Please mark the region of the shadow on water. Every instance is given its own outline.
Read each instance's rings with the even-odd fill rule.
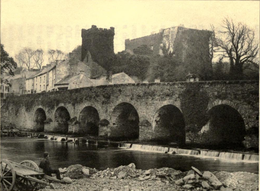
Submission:
[[[53,167],[57,168],[62,167],[67,167],[73,164],[80,164],[101,170],[108,168],[114,168],[123,165],[127,165],[131,163],[135,163],[137,168],[142,169],[147,169],[165,167],[169,167],[180,170],[190,170],[191,166],[194,166],[201,170],[220,171],[244,171],[258,173],[258,163],[232,162],[223,160],[177,155],[134,151],[112,147],[108,147],[107,145],[80,144],[78,145],[70,143],[65,143],[41,139],[15,138],[3,138],[1,141],[1,158],[9,159],[13,161],[20,162],[24,160],[32,160],[39,164],[44,151],[48,151],[50,155],[50,159]]]

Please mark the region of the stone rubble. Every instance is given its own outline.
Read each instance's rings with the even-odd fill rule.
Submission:
[[[63,190],[68,191],[79,190],[113,191],[117,190],[128,191],[143,191],[172,190],[183,191],[187,190],[206,191],[214,191],[218,190],[223,191],[254,191],[258,190],[258,175],[253,173],[241,172],[230,173],[228,172],[212,172],[206,171],[202,172],[192,166],[192,170],[185,172],[165,167],[163,168],[146,170],[136,169],[134,162],[126,166],[120,166],[116,168],[108,168],[104,170],[98,171],[94,168],[86,167],[78,164],[69,166],[68,168],[60,169],[63,177],[68,179],[67,182],[72,184],[55,184],[55,190]],[[41,190],[46,191],[52,190],[47,187]]]

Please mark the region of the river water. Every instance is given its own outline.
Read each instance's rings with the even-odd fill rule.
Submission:
[[[219,159],[192,157],[194,156],[185,156],[168,154],[144,152],[104,146],[88,145],[84,144],[76,145],[72,143],[65,143],[61,142],[35,138],[4,138],[1,139],[1,159],[8,159],[16,162],[20,162],[24,160],[34,160],[38,165],[45,151],[49,152],[51,164],[53,168],[66,167],[73,164],[80,164],[100,170],[103,170],[107,168],[114,168],[123,165],[127,165],[131,163],[135,163],[138,169],[147,169],[165,167],[169,167],[180,170],[190,170],[192,165],[193,166],[203,171],[205,170],[214,171],[244,171],[258,173],[258,162],[247,163],[249,162],[228,161]]]

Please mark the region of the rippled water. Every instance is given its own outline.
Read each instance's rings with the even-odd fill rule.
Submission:
[[[110,147],[80,144],[81,145],[75,145],[71,143],[64,143],[60,142],[34,138],[33,139],[27,138],[1,138],[1,159],[9,159],[13,161],[20,162],[23,160],[33,160],[38,164],[42,157],[44,151],[48,151],[50,155],[51,165],[56,168],[61,167],[66,167],[73,164],[80,164],[101,170],[108,168],[114,168],[123,165],[127,165],[130,163],[135,163],[137,168],[141,169],[145,169],[165,167],[169,167],[181,170],[190,170],[191,166],[194,166],[201,170],[220,171],[244,171],[258,173],[258,163],[247,163],[243,162],[219,160],[220,159],[203,158],[157,153],[153,153],[137,151],[133,151],[125,149],[114,148]]]

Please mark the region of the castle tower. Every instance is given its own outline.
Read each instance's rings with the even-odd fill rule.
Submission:
[[[114,37],[114,27],[110,27],[110,29],[105,29],[97,28],[94,24],[90,29],[86,30],[87,29],[82,29],[81,38],[82,36],[82,50],[81,61],[83,61],[88,54],[87,55],[88,51],[91,55],[93,61],[98,63],[100,65],[106,69],[110,68],[109,67],[108,65],[108,61],[114,54],[114,47],[113,43]]]

